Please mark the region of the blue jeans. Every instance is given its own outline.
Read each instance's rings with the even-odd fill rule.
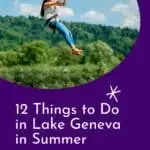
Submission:
[[[49,25],[54,28],[56,28],[56,30],[57,30],[62,34],[65,39],[67,44],[71,47],[75,45],[75,43],[71,32],[62,22],[58,21],[52,21],[54,22],[50,22]]]

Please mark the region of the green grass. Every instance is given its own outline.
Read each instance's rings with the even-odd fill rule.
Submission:
[[[5,79],[16,83],[25,85],[26,86],[42,88],[59,88],[70,87],[87,83],[98,78],[101,74],[99,66],[90,64],[80,65],[74,65],[66,67],[67,66],[58,66],[52,67],[47,64],[38,64],[40,65],[24,66],[5,67],[1,67],[0,70],[0,76],[1,76]]]

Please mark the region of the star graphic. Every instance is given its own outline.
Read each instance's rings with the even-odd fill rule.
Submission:
[[[114,98],[115,101],[118,102],[119,102],[117,96],[115,96],[119,93],[121,93],[121,90],[118,90],[118,86],[115,86],[115,88],[112,87],[112,85],[110,85],[110,92],[105,94],[107,95],[105,96],[109,96],[109,98],[110,100]]]

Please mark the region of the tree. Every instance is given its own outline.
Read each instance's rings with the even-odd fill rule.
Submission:
[[[22,47],[21,53],[22,55],[22,59],[20,61],[21,64],[26,65],[34,64],[43,63],[47,60],[47,56],[45,50],[48,49],[48,45],[45,42],[41,41],[33,41],[33,42],[25,44]]]

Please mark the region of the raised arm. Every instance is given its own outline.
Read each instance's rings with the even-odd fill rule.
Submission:
[[[66,5],[66,0],[62,0],[64,1],[62,2],[58,0],[54,0],[52,1],[48,1],[45,3],[44,4],[44,8],[47,8],[53,5],[64,6]]]
[[[58,0],[54,0],[52,1],[48,1],[44,3],[44,6],[49,5],[54,5],[58,3]]]

